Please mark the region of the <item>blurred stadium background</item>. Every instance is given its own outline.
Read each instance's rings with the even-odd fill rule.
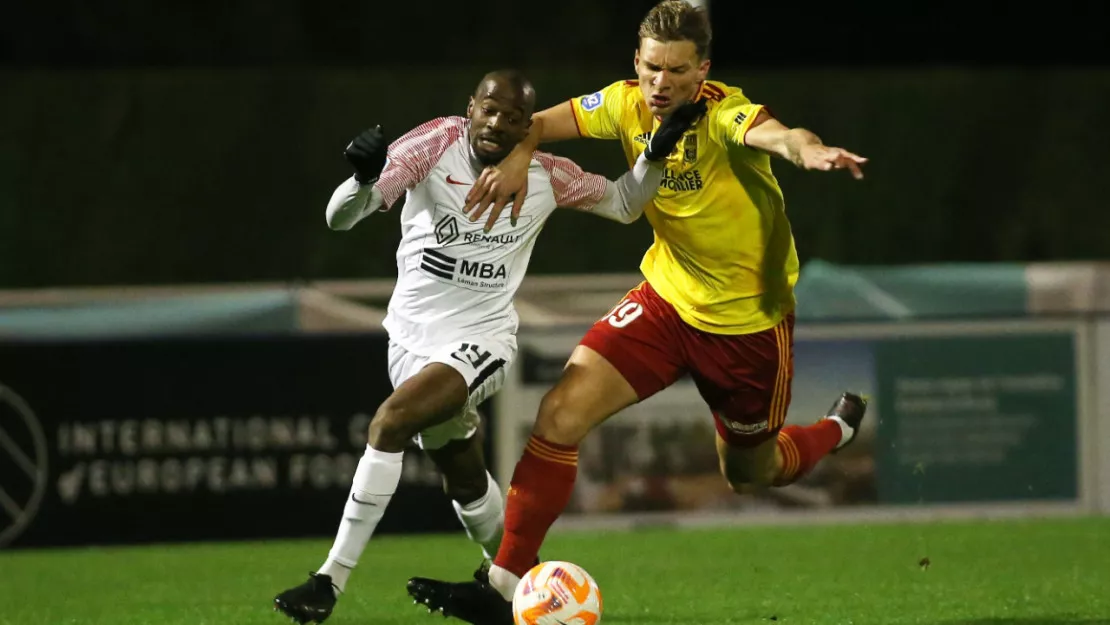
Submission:
[[[531,74],[543,107],[631,75],[636,26],[653,2],[459,3],[283,2],[47,2],[6,7],[0,27],[0,623],[270,623],[269,599],[325,557],[372,414],[389,391],[381,320],[395,275],[396,215],[375,216],[346,234],[328,231],[322,215],[330,192],[349,174],[340,151],[358,130],[380,122],[393,136],[431,117],[462,113],[475,81],[488,69],[516,65]],[[1110,273],[1109,78],[1100,3],[1061,4],[1049,15],[990,4],[786,7],[715,1],[708,5],[715,29],[712,77],[738,85],[785,120],[870,158],[865,180],[801,173],[777,162],[802,263],[791,423],[813,420],[844,387],[873,397],[865,439],[789,488],[737,497],[717,475],[712,425],[692,385],[683,383],[613,418],[584,444],[574,500],[549,551],[588,566],[606,589],[607,620],[631,623],[762,622],[1048,624],[1110,622]],[[541,398],[584,329],[640,280],[635,268],[652,238],[646,222],[625,226],[560,213],[545,228],[519,299],[521,356],[504,391],[485,406],[485,443],[496,476],[506,485]],[[333,622],[421,622],[404,608],[403,580],[417,573],[466,576],[475,562],[432,467],[415,449],[407,455],[402,487]],[[584,141],[546,147],[614,177],[625,168],[618,145]],[[674,579],[630,580],[641,567],[667,567]]]

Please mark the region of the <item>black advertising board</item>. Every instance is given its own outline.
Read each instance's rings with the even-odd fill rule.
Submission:
[[[383,334],[291,335],[272,336],[65,341],[0,341],[0,548],[319,536],[334,534],[354,470],[366,444],[366,431],[373,412],[391,390],[386,368],[387,337]],[[382,532],[456,531],[460,527],[431,462],[415,448],[406,454],[402,484],[378,530]]]

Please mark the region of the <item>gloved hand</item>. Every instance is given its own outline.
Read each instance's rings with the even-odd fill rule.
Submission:
[[[705,99],[696,101],[684,103],[663,120],[659,127],[652,136],[644,153],[648,161],[660,161],[666,159],[674,150],[682,136],[703,116],[708,108]]]
[[[344,155],[355,171],[354,177],[361,184],[370,184],[377,181],[386,162],[388,145],[381,127],[378,125],[373,128],[364,131],[354,138],[344,150]]]

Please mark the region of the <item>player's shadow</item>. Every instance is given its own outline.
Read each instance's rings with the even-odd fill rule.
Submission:
[[[1110,625],[1110,618],[1088,618],[1066,615],[1045,617],[1029,617],[1007,618],[998,617],[951,620],[934,623],[933,625]]]

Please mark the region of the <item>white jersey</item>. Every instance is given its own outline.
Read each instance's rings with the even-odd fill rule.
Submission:
[[[524,277],[536,241],[544,223],[557,207],[575,208],[625,222],[634,221],[657,188],[662,169],[649,172],[645,163],[635,178],[627,174],[616,184],[599,175],[587,173],[570,160],[536,151],[528,173],[528,192],[515,227],[510,222],[510,210],[505,210],[489,233],[484,232],[486,216],[473,223],[463,211],[464,199],[484,167],[474,156],[470,145],[467,120],[459,116],[434,119],[405,134],[389,146],[387,164],[374,187],[384,207],[392,206],[403,194],[407,197],[400,215],[402,239],[396,253],[398,277],[383,325],[393,340],[410,352],[427,356],[440,347],[478,336],[508,337],[514,343],[519,320],[512,300]],[[360,191],[352,179],[338,189],[331,204],[355,203]],[[364,209],[377,209],[377,202],[363,199]],[[329,223],[334,209],[329,205]]]

